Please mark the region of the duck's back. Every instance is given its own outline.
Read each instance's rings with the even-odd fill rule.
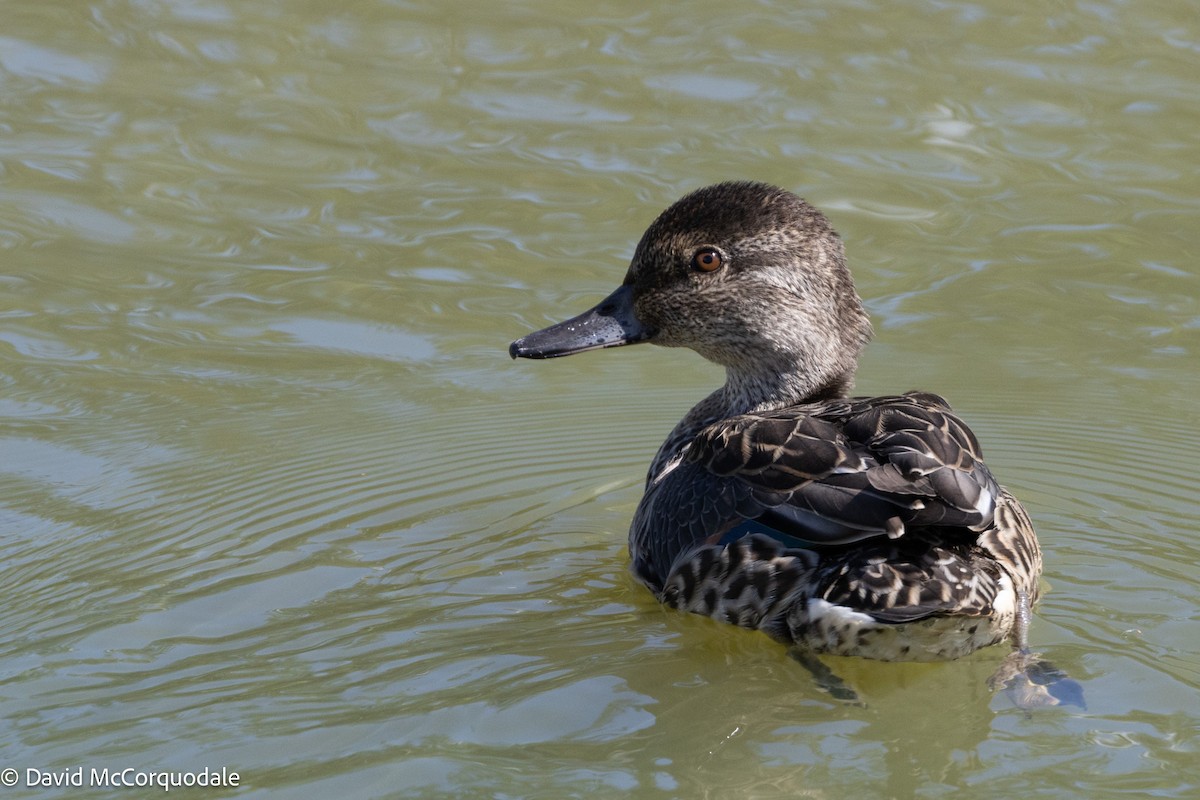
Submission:
[[[631,528],[630,543],[634,572],[667,603],[802,643],[817,650],[882,658],[949,658],[1003,638],[1011,627],[1017,591],[1032,601],[1041,561],[1033,528],[1020,505],[999,486],[983,462],[976,437],[936,394],[913,393],[899,396],[841,399],[728,418],[702,428],[650,481]]]

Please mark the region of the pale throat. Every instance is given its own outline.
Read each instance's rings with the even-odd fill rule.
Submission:
[[[830,347],[826,352],[808,352],[801,354],[786,352],[775,353],[773,358],[758,358],[754,360],[726,365],[726,383],[707,400],[720,402],[723,417],[763,412],[843,395],[852,385],[854,359],[850,363],[850,371],[846,370],[845,361],[841,362]]]

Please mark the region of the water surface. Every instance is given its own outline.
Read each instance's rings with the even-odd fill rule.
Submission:
[[[854,2],[817,10],[783,2],[693,3],[687,13],[624,3],[581,4],[108,2],[7,2],[0,49],[0,495],[0,768],[237,769],[242,787],[212,796],[491,797],[1196,796],[1200,721],[1195,454],[1200,448],[1200,194],[1200,109],[1194,98],[1200,27],[1187,3],[1076,2],[1016,15],[1007,3]],[[858,390],[875,394],[921,387],[946,395],[979,433],[994,471],[1026,502],[1044,541],[1047,592],[1033,626],[1033,643],[1084,685],[1088,706],[1027,715],[984,687],[1004,648],[933,666],[830,660],[866,704],[838,704],[766,637],[663,610],[626,572],[625,535],[647,463],[669,427],[722,376],[694,354],[645,346],[537,364],[508,361],[510,339],[584,309],[617,285],[643,227],[680,193],[728,177],[775,181],[824,208],[842,234],[878,334],[862,361]],[[79,796],[77,790],[39,788],[26,796]]]

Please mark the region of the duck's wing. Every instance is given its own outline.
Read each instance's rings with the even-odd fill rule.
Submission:
[[[865,447],[879,463],[880,467],[868,469],[865,474],[871,486],[879,490],[920,496],[923,506],[911,520],[913,525],[965,527],[977,532],[991,526],[1001,489],[982,459],[981,448],[974,434],[939,395],[913,392],[897,397],[871,398],[853,405],[841,420],[842,432],[848,439]]]
[[[912,394],[901,396],[842,401],[795,407],[766,414],[746,415],[718,423],[702,431],[688,448],[683,460],[718,478],[731,508],[743,519],[751,519],[818,545],[844,544],[875,536],[901,537],[911,527],[965,528],[978,532],[991,526],[1000,488],[982,460],[977,439],[937,395]]]

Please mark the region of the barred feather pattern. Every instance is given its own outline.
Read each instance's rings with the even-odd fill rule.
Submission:
[[[668,605],[767,633],[775,639],[819,652],[891,660],[946,660],[1003,640],[1014,634],[1019,593],[1034,601],[1042,557],[1030,519],[1012,495],[996,483],[983,464],[974,437],[938,396],[926,394],[832,402],[765,415],[748,415],[704,430],[649,489],[630,532],[635,571]],[[746,519],[769,523],[737,538]],[[833,500],[814,491],[835,487]],[[893,514],[891,525],[878,519]]]
[[[755,533],[726,545],[701,546],[675,567],[659,597],[667,605],[747,628],[758,629],[784,643],[800,645],[812,651],[887,660],[935,661],[953,659],[1008,638],[1014,631],[1017,591],[1026,591],[1033,600],[1041,556],[1024,511],[1006,492],[999,508],[1006,527],[988,530],[973,546],[932,538],[906,542],[876,542],[856,547],[832,557],[801,548],[789,548],[769,536]]]

